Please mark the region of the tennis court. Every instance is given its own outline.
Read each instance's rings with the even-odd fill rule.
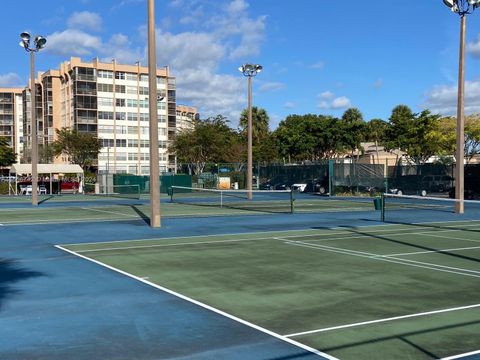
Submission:
[[[480,351],[480,261],[480,218],[476,203],[466,204],[466,215],[453,214],[451,203],[436,204],[435,200],[403,198],[386,200],[385,224],[380,221],[381,212],[375,210],[371,199],[341,199],[318,197],[301,197],[296,200],[294,213],[275,213],[268,211],[170,202],[168,198],[162,198],[162,228],[157,231],[146,226],[142,213],[148,215],[149,207],[145,199],[96,199],[46,200],[37,208],[0,204],[3,237],[0,243],[5,258],[14,258],[23,265],[21,271],[31,277],[19,295],[10,295],[12,304],[0,297],[0,308],[9,322],[0,321],[2,338],[12,341],[12,334],[29,334],[26,354],[33,354],[31,343],[43,339],[34,351],[55,358],[37,326],[46,316],[44,306],[52,302],[50,286],[60,286],[52,292],[63,292],[47,322],[49,338],[56,334],[63,358],[72,350],[80,358],[95,358],[95,351],[108,358],[172,358],[305,359],[309,358],[350,359],[403,359],[478,358]],[[65,340],[66,333],[79,324],[89,333],[101,332],[100,341],[111,344],[107,351],[96,340],[70,348],[78,339]],[[39,315],[18,311],[9,316],[10,309],[16,309],[15,297],[26,297],[33,292]],[[103,321],[116,330],[105,333]],[[148,321],[148,333],[138,327]],[[158,339],[158,343],[144,343],[148,339]],[[78,311],[73,320],[69,309]],[[137,357],[127,351],[136,348]],[[302,206],[302,202],[315,205]]]

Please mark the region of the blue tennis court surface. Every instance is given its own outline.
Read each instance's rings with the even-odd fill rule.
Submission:
[[[378,211],[355,209],[354,211],[286,214],[262,214],[195,217],[167,217],[162,219],[162,229],[152,229],[140,218],[91,222],[49,222],[44,224],[3,222],[0,231],[0,359],[296,359],[347,358],[349,347],[358,351],[357,359],[366,359],[361,350],[377,344],[367,338],[373,333],[379,345],[403,339],[402,346],[407,346],[412,359],[450,358],[479,359],[480,339],[476,337],[450,348],[434,350],[426,345],[433,340],[421,341],[430,334],[470,337],[480,323],[478,307],[454,311],[455,307],[480,305],[478,288],[480,253],[480,226],[475,223],[478,214],[469,214],[461,218],[444,216],[445,224],[425,224],[396,230],[380,222]],[[260,272],[278,271],[278,281],[291,275],[279,268],[272,258],[268,269],[268,257],[277,254],[309,268],[326,262],[339,263],[348,257],[349,271],[379,273],[379,269],[405,271],[408,281],[443,278],[447,284],[457,284],[467,292],[455,299],[454,294],[429,304],[408,305],[390,310],[386,307],[385,314],[416,315],[425,310],[448,309],[448,314],[436,314],[419,328],[408,319],[392,320],[366,328],[354,326],[365,319],[384,320],[394,316],[370,313],[352,315],[352,322],[343,322],[350,316],[346,313],[324,318],[334,326],[352,325],[348,329],[326,332],[318,313],[313,312],[304,316],[320,319],[316,327],[304,326],[293,318],[281,324],[266,314],[251,317],[250,304],[244,304],[246,309],[227,311],[216,303],[203,301],[202,286],[213,286],[201,273],[205,264],[211,266],[220,255],[244,261],[234,254],[257,249],[246,266],[257,266]],[[104,250],[102,254],[88,247],[132,247],[132,240],[136,247],[144,242],[163,245],[200,243],[167,251],[151,247],[138,254],[133,248],[130,258],[146,270],[160,266],[165,274],[133,273],[118,266],[125,250]],[[332,283],[330,288],[320,286],[315,291],[328,293],[334,290],[343,297],[330,297],[328,301],[348,303],[355,298],[342,283]],[[173,272],[179,269],[199,278],[195,286],[181,287],[182,279]],[[234,287],[219,276],[218,283],[213,284],[219,293]],[[432,264],[435,269],[417,269],[404,265],[413,261]],[[406,232],[430,234],[408,243]],[[393,265],[378,259],[378,255],[391,260],[393,255],[403,258]],[[261,305],[275,315],[280,302]],[[443,289],[449,295],[456,292],[436,283],[431,290]],[[387,359],[380,345],[378,356],[369,358]],[[460,274],[438,271],[458,267]],[[395,302],[387,292],[381,302]],[[200,268],[195,267],[201,253],[205,255]],[[365,268],[374,257],[377,265]],[[157,275],[164,278],[165,284],[158,284]],[[225,241],[220,248],[210,242]],[[298,291],[298,308],[303,299]],[[370,247],[364,239],[378,244]],[[281,319],[289,319],[283,309]],[[248,241],[236,241],[238,235]],[[423,288],[420,293],[427,294],[429,289]],[[402,328],[392,328],[401,321]],[[319,330],[325,335],[310,334]],[[279,331],[290,327],[296,331]],[[149,255],[155,263],[148,264]],[[269,300],[276,295],[269,292]],[[295,258],[293,253],[303,254]]]

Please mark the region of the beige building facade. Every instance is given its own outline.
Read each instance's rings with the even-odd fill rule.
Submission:
[[[56,130],[64,127],[94,134],[99,138],[103,146],[96,165],[99,173],[126,173],[138,175],[149,175],[149,85],[148,68],[142,66],[138,63],[133,65],[120,64],[113,60],[107,63],[95,59],[89,63],[74,57],[64,62],[56,69],[52,69],[37,75],[36,95],[39,153],[40,162],[68,163],[68,159],[64,158],[49,159],[45,148],[56,139]],[[157,92],[153,95],[157,104],[157,112],[159,143],[159,166],[161,172],[175,172],[176,157],[168,153],[168,145],[173,139],[178,129],[189,125],[187,120],[198,116],[195,108],[176,105],[176,78],[170,75],[168,67],[157,69]],[[23,108],[24,154],[22,162],[28,162],[31,145],[29,92],[26,88],[22,93]]]
[[[0,88],[0,138],[6,139],[7,143],[12,147],[17,157],[17,161],[20,161],[23,155],[23,111],[22,88]]]

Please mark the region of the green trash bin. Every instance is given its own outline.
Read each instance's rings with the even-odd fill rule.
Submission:
[[[375,210],[382,210],[382,199],[380,198],[374,198],[373,201],[374,202],[374,206]]]

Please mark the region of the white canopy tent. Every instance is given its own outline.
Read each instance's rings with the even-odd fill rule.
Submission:
[[[79,165],[73,164],[37,164],[37,171],[39,175],[48,175],[50,183],[50,193],[52,193],[52,183],[53,175],[64,174],[76,174],[77,180],[81,185],[83,183],[83,179],[84,173],[82,169]],[[9,170],[10,176],[15,176],[15,189],[14,194],[17,195],[17,185],[19,176],[31,176],[32,172],[32,164],[13,164]],[[79,188],[79,192],[83,192],[81,188]]]

